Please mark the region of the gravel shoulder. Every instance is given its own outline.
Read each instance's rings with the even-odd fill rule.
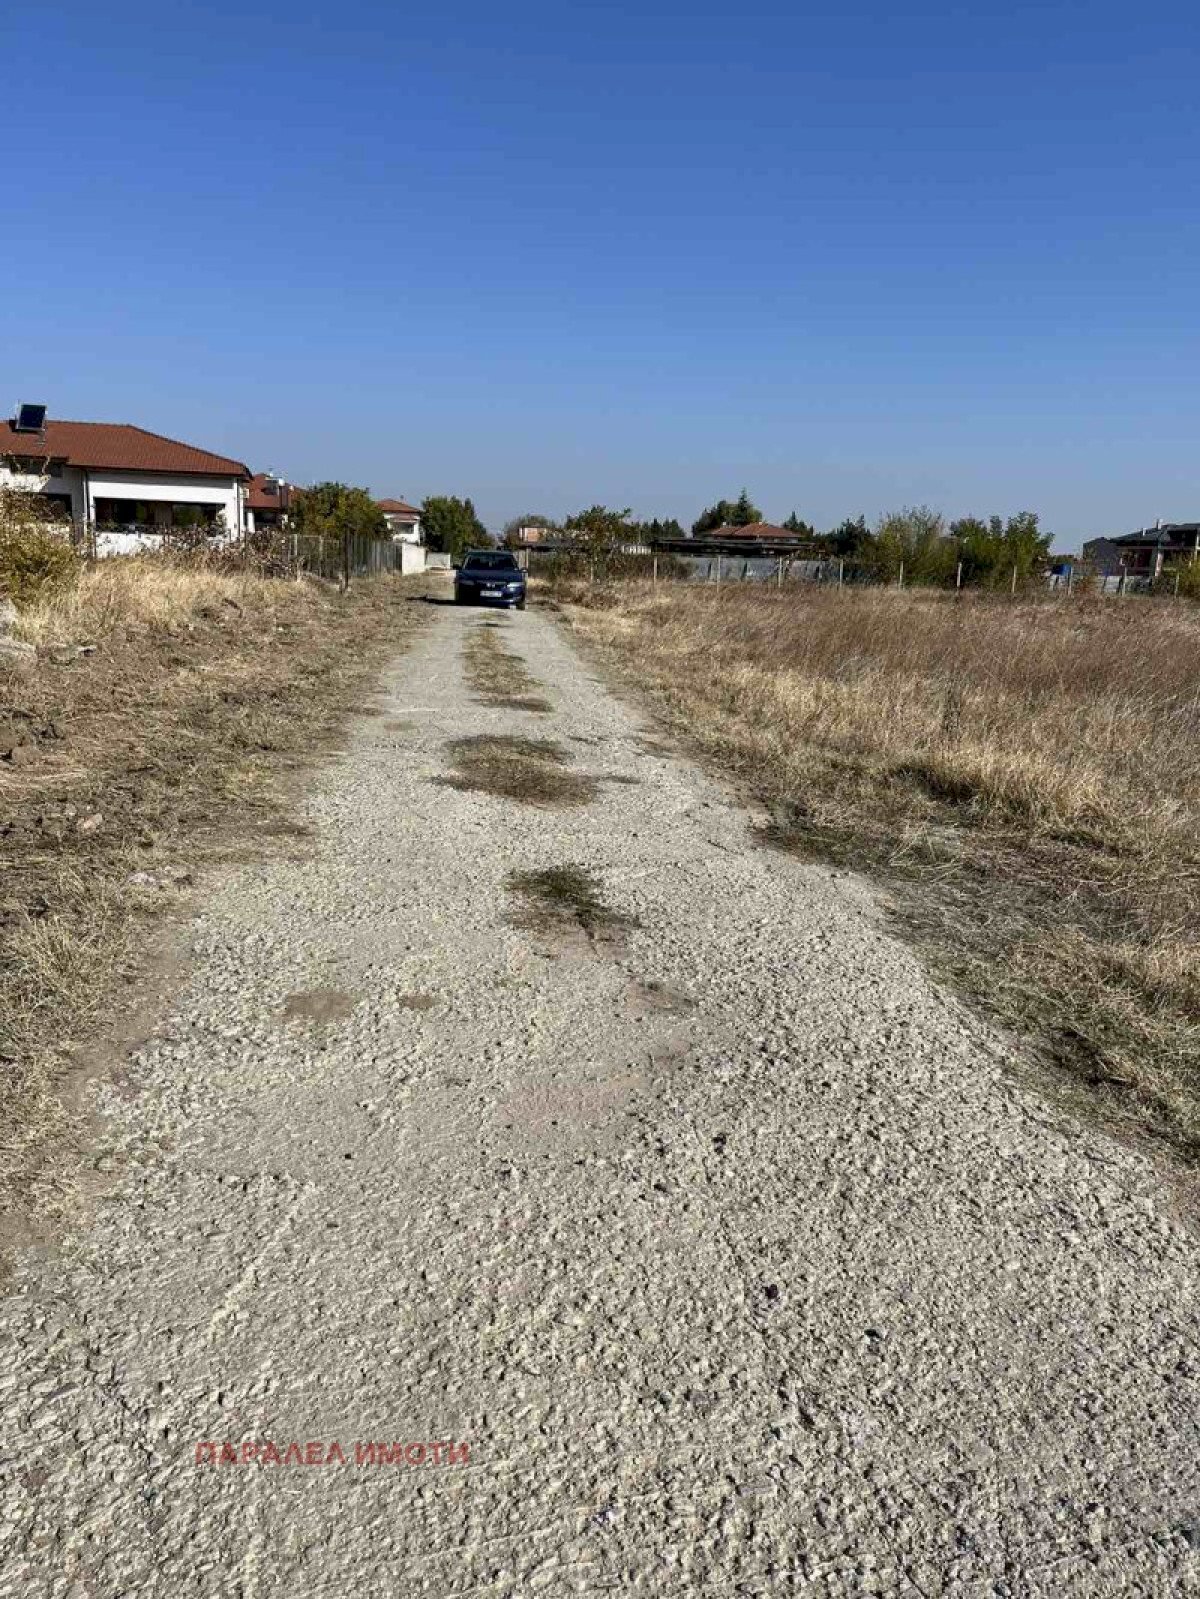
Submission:
[[[1006,1073],[1005,1043],[933,985],[884,927],[866,884],[755,848],[743,809],[605,688],[544,613],[498,618],[497,638],[522,658],[551,712],[483,703],[464,678],[464,645],[495,618],[446,607],[383,679],[379,704],[309,793],[309,858],[243,867],[220,878],[192,930],[193,970],[155,1034],[96,1089],[110,1189],[62,1249],[22,1255],[1,1314],[0,1594],[78,1596],[388,1592],[459,1594],[1167,1595],[1200,1591],[1197,1252],[1148,1161],[1057,1116]],[[563,805],[526,804],[464,781],[447,744],[482,736],[556,740],[593,797]],[[590,929],[529,923],[509,878],[570,866],[591,874],[611,915]],[[265,1445],[343,1450],[346,1464],[197,1463],[197,1444]],[[355,1442],[427,1443],[422,1461],[355,1464]],[[468,1445],[468,1459],[433,1463],[443,1440]]]

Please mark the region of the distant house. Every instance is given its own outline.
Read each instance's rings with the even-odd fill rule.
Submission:
[[[250,534],[286,525],[297,492],[296,487],[270,473],[258,473],[251,478],[246,490],[246,529]]]
[[[383,513],[392,537],[396,541],[418,545],[422,543],[421,512],[419,508],[398,500],[386,499],[377,502],[379,508]]]
[[[1088,541],[1083,545],[1083,558],[1098,573],[1108,576],[1123,575],[1152,581],[1160,577],[1165,567],[1200,559],[1200,522],[1183,523],[1159,523],[1155,527],[1112,538],[1099,538]]]
[[[754,542],[795,544],[803,542],[799,535],[781,526],[760,522],[743,525],[725,524],[695,536],[702,540],[740,540]]]
[[[555,530],[540,524],[521,525],[516,529],[515,540],[517,544],[523,546],[552,541],[562,536]]]
[[[209,525],[236,536],[243,532],[249,470],[243,463],[129,424],[48,420],[45,406],[21,405],[12,419],[0,423],[0,487],[13,487],[42,497],[76,528],[96,529],[98,551],[115,554],[147,546],[172,529]]]

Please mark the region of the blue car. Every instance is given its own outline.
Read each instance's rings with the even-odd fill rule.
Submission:
[[[512,553],[504,549],[469,550],[455,574],[455,604],[491,604],[524,610],[526,603],[526,578]]]

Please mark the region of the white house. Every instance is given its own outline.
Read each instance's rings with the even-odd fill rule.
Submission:
[[[223,526],[229,536],[240,536],[246,526],[246,494],[251,475],[245,464],[128,424],[48,420],[43,406],[22,405],[12,420],[0,422],[0,484],[37,493],[61,509],[62,521],[94,530],[99,553],[123,553],[160,544],[163,533],[200,524]]]
[[[395,541],[418,545],[422,543],[421,516],[420,509],[398,500],[386,499],[376,502],[383,513],[392,537]]]

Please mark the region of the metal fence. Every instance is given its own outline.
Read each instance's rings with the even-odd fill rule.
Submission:
[[[347,585],[352,579],[418,572],[424,570],[424,548],[390,538],[359,535],[321,535],[270,529],[238,537],[215,536],[202,529],[167,529],[153,526],[74,523],[68,531],[71,544],[85,561],[120,555],[170,555],[255,570],[268,575],[291,576],[309,574]]]
[[[551,547],[530,546],[521,552],[521,560],[531,577],[579,579],[597,581],[620,578],[707,584],[756,583],[782,588],[788,585],[907,587],[984,591],[1014,596],[1051,592],[1066,596],[1083,591],[1118,596],[1129,594],[1179,595],[1180,570],[1167,569],[1156,583],[1138,575],[1106,575],[1078,567],[1027,575],[1014,568],[984,583],[973,581],[961,564],[940,583],[915,582],[902,566],[894,573],[841,558],[767,548],[747,550],[715,545],[682,551],[678,544],[659,548],[632,546],[600,552],[560,543]]]

